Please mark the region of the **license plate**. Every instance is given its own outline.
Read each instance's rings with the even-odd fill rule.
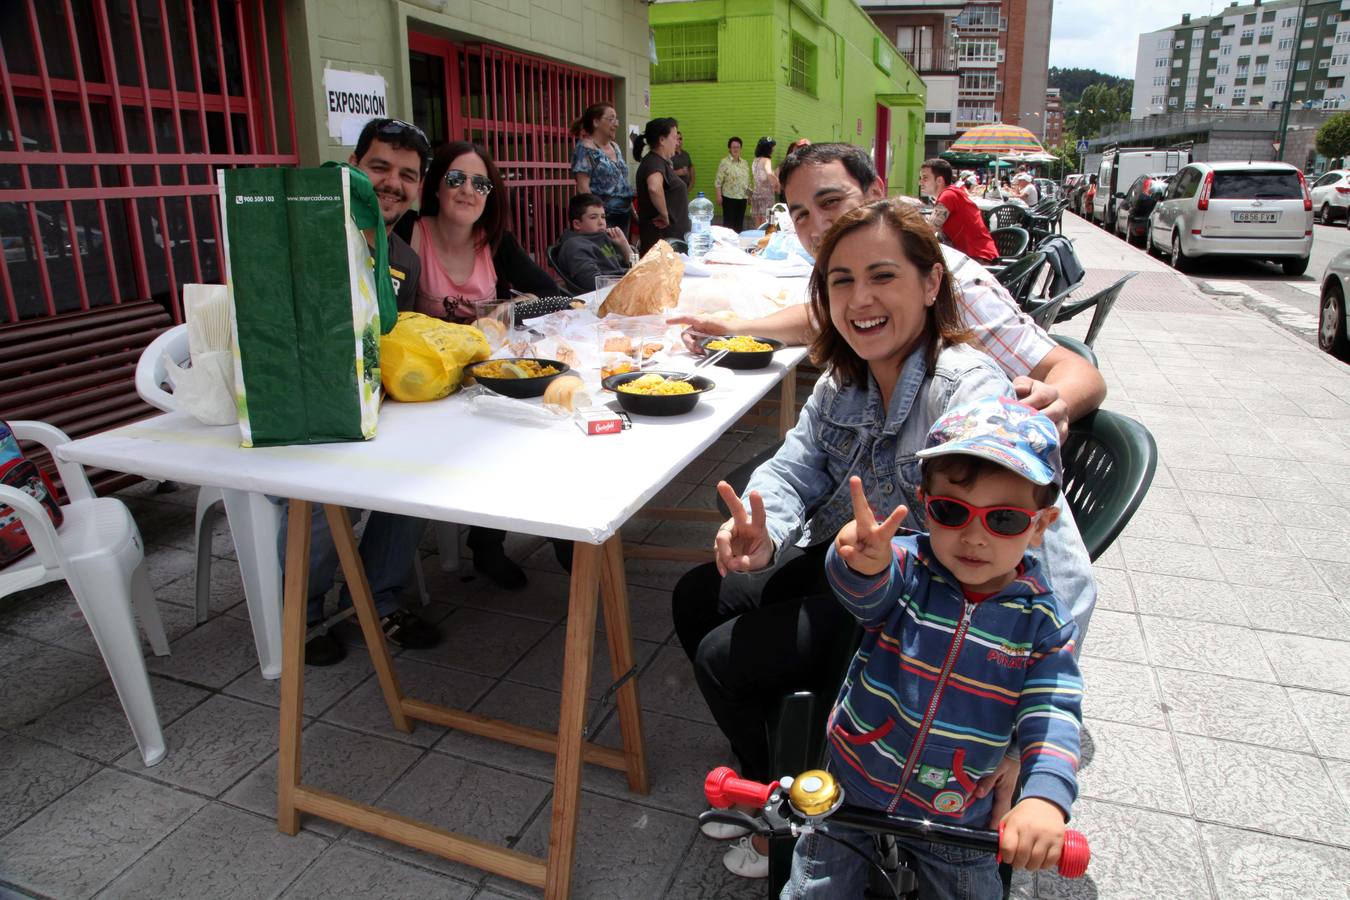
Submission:
[[[1277,223],[1281,214],[1277,211],[1236,211],[1231,214],[1235,223]]]

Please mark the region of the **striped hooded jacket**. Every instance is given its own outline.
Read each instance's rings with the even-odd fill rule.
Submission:
[[[893,538],[894,559],[889,570],[868,578],[850,570],[831,546],[826,563],[827,577],[838,599],[860,620],[866,630],[830,717],[828,740],[832,768],[844,787],[847,803],[905,815],[940,819],[986,828],[994,796],[973,799],[975,782],[996,768],[1016,732],[1021,761],[1021,797],[1041,797],[1068,813],[1076,796],[1082,681],[1073,655],[1076,626],[1062,604],[1050,591],[1037,561],[1028,554],[1015,581],[983,602],[968,602],[957,581],[933,555],[927,534]]]

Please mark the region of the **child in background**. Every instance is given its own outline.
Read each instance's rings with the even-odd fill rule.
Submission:
[[[999,827],[989,819],[993,796],[975,797],[978,779],[994,770],[1015,738],[1021,759],[1021,799],[1002,820],[1001,858],[1016,867],[1039,870],[1057,864],[1076,788],[1082,682],[1073,654],[1076,626],[1027,549],[1038,545],[1058,514],[1054,505],[1062,478],[1058,433],[1052,422],[1036,410],[1006,398],[985,398],[955,409],[934,425],[919,456],[929,535],[893,537],[908,510],[901,506],[878,524],[856,476],[850,480],[855,519],[842,528],[826,558],[827,577],[837,597],[866,628],[829,722],[830,763],[849,804],[976,827]],[[805,834],[797,843],[784,898],[862,896],[873,846],[870,834],[826,821],[818,833]],[[995,854],[898,837],[900,854],[917,875],[920,896],[928,898],[996,898],[1002,895]]]
[[[596,275],[623,275],[629,269],[632,250],[624,234],[617,228],[607,228],[603,201],[594,194],[582,193],[573,196],[569,204],[568,213],[570,228],[563,233],[551,250],[554,263],[564,278],[582,292],[594,291]]]

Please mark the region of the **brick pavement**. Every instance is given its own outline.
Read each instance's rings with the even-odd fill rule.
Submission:
[[[1107,406],[1144,421],[1158,440],[1162,461],[1144,508],[1096,567],[1101,596],[1084,652],[1086,745],[1076,823],[1094,843],[1090,876],[1074,884],[1047,875],[1017,879],[1016,897],[1346,899],[1350,875],[1350,394],[1349,370],[1250,312],[1225,309],[1158,262],[1070,216],[1064,231],[1077,241],[1092,289],[1139,270],[1096,345],[1110,390]],[[192,615],[192,490],[158,496],[143,485],[124,494],[143,529],[174,655],[150,664],[170,756],[153,770],[143,768],[86,628],[65,589],[30,592],[0,606],[0,897],[530,897],[520,886],[312,820],[296,838],[280,836],[272,819],[277,686],[259,679],[228,537],[217,533],[211,620],[197,628]],[[727,756],[672,633],[668,593],[682,565],[633,560],[628,567],[653,787],[648,797],[632,797],[616,773],[588,768],[575,889],[576,897],[750,898],[759,886],[728,876],[717,862],[722,848],[696,835],[700,776]],[[369,665],[358,653],[307,678],[306,767],[330,787],[537,853],[548,818],[549,758],[420,725],[408,736],[387,727]],[[447,644],[432,652],[396,654],[405,682],[474,708],[545,727],[555,713],[566,582],[545,543],[513,536],[509,552],[526,560],[531,589],[513,595],[441,570],[429,541],[423,559]],[[739,430],[724,437],[662,493],[662,504],[708,505],[716,476],[766,446],[770,435]],[[706,525],[639,522],[625,532],[629,540],[696,545],[708,539]],[[618,742],[611,715],[600,740]],[[1081,336],[1087,315],[1063,328]]]

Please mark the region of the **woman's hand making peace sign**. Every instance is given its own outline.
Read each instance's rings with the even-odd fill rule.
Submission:
[[[857,476],[851,476],[849,482],[854,514],[854,519],[844,525],[837,535],[835,541],[836,551],[849,568],[863,575],[876,575],[889,568],[893,556],[891,542],[908,512],[907,507],[902,504],[895,509],[882,522],[878,523],[863,491],[861,479]]]
[[[715,541],[715,560],[720,575],[724,577],[730,572],[752,572],[767,567],[772,561],[774,548],[766,527],[766,517],[762,498],[756,490],[749,494],[750,508],[749,516],[733,488],[725,481],[719,481],[716,489],[732,515],[718,530]]]

